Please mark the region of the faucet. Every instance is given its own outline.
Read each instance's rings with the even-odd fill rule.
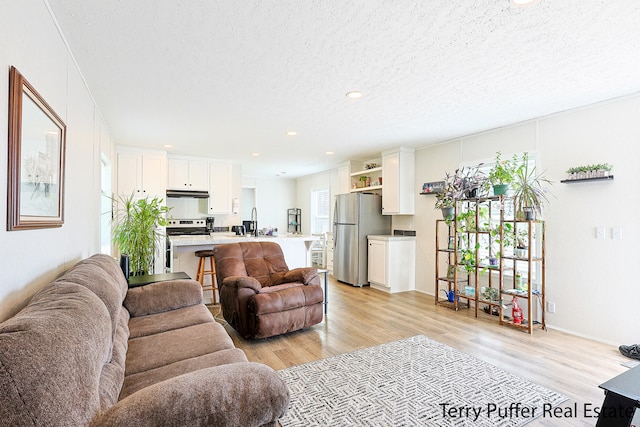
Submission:
[[[257,208],[255,207],[253,207],[251,213],[251,220],[253,225],[254,231],[253,229],[255,237],[258,237],[257,217]]]

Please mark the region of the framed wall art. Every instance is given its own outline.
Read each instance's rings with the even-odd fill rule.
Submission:
[[[9,110],[7,227],[7,231],[30,229],[61,227],[64,222],[64,178],[66,126],[62,120],[42,97],[15,67],[11,67],[9,75]]]

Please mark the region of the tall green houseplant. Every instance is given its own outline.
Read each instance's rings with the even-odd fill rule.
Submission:
[[[163,204],[163,199],[158,197],[137,199],[132,195],[122,197],[117,201],[118,207],[116,216],[114,217],[113,240],[120,254],[125,254],[129,256],[130,268],[134,275],[149,274],[152,270],[156,246],[164,236],[159,227],[166,226],[166,214],[171,209]]]

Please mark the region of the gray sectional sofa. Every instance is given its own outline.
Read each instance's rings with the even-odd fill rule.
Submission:
[[[227,426],[275,425],[288,408],[290,392],[278,374],[266,365],[248,362],[243,352],[235,347],[223,327],[217,323],[203,302],[200,283],[190,280],[161,282],[130,289],[115,259],[105,255],[95,255],[80,262],[61,277],[38,292],[24,309],[0,325],[0,425],[93,426],[191,426],[204,425]]]

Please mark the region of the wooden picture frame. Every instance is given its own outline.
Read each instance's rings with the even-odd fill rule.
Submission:
[[[44,99],[13,65],[9,73],[8,177],[7,206],[7,231],[61,227],[64,222],[64,178],[66,131],[66,125]]]

